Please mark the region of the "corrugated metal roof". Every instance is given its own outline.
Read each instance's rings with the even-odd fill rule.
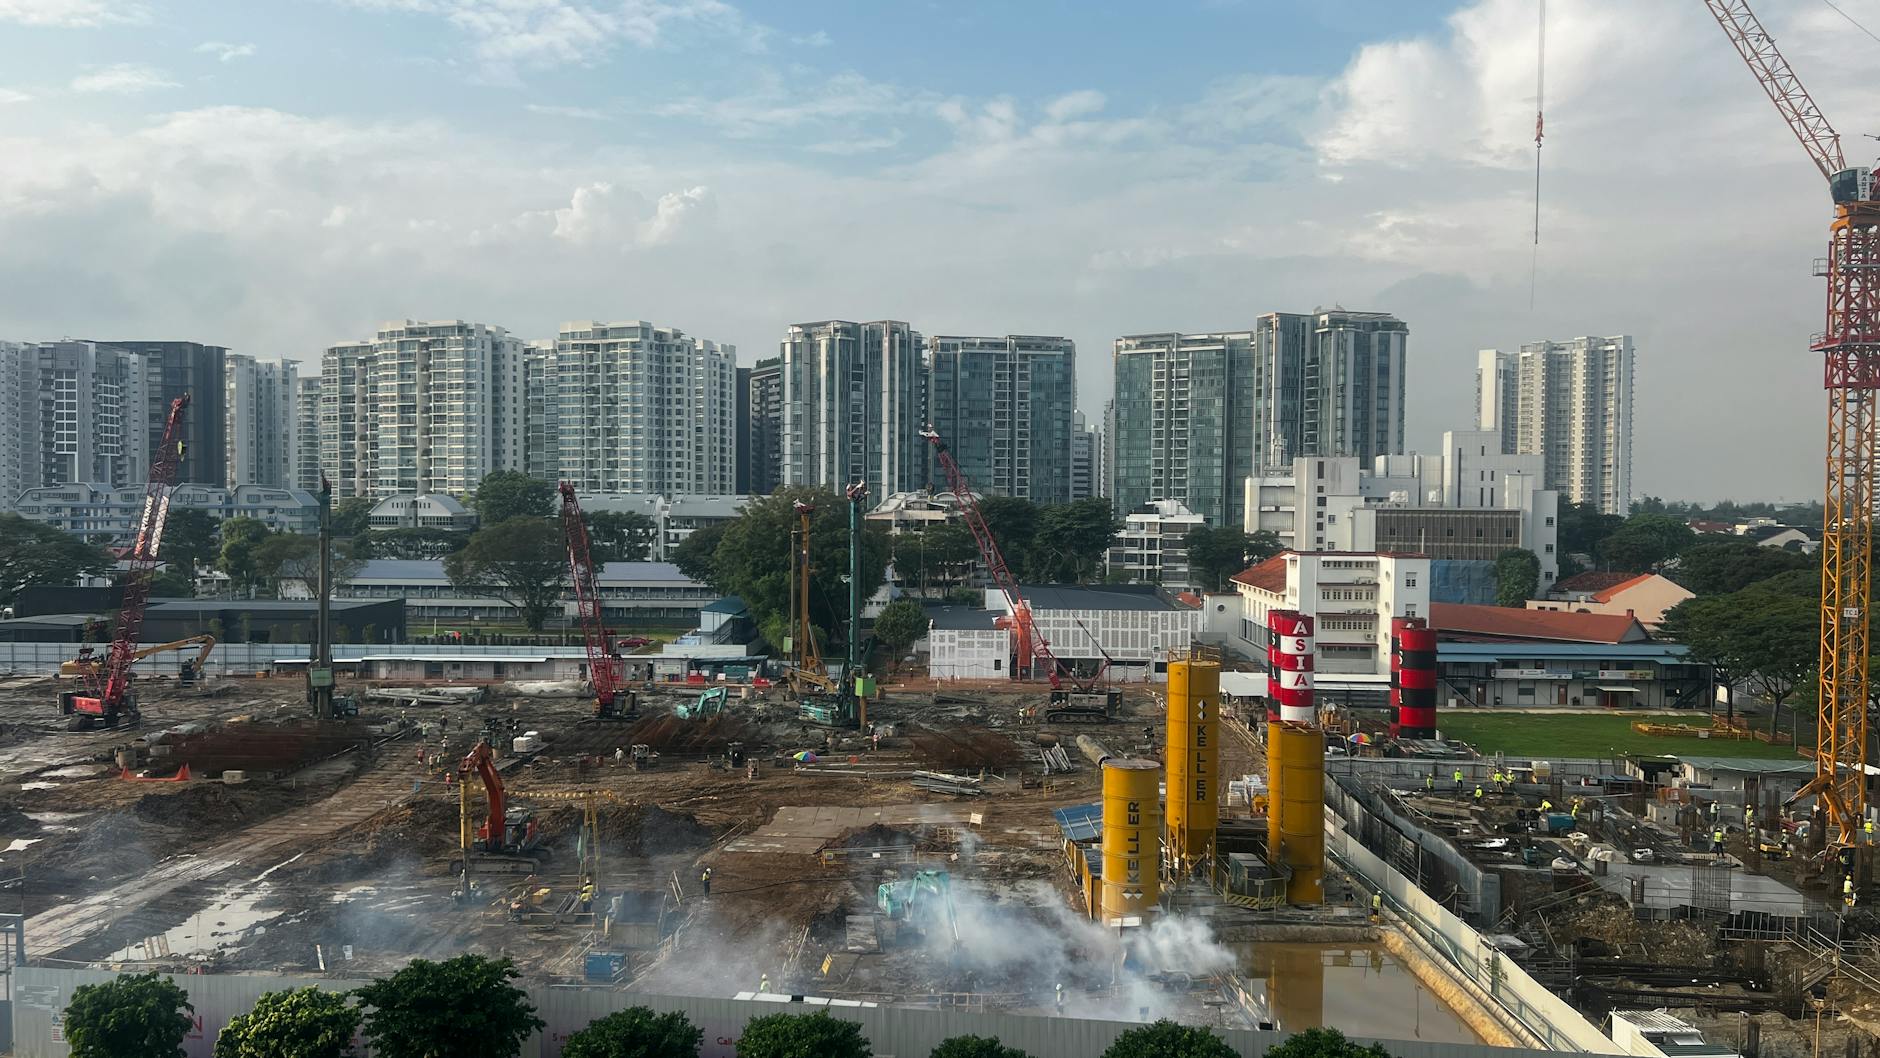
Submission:
[[[1034,611],[1057,610],[1080,611],[1164,611],[1182,609],[1166,592],[1152,585],[1078,586],[1061,585],[1024,585],[1021,592]]]
[[[1491,660],[1502,657],[1541,657],[1663,660],[1675,663],[1688,662],[1688,647],[1680,644],[1661,642],[1614,644],[1596,644],[1553,642],[1444,642],[1438,644],[1438,660],[1464,661],[1475,659]]]
[[[1074,842],[1084,842],[1096,840],[1101,836],[1102,806],[1100,802],[1070,806],[1054,810],[1053,815],[1066,838]]]
[[[923,608],[923,613],[931,623],[932,628],[946,630],[989,630],[995,628],[994,621],[998,615],[991,611],[961,606],[929,606]]]
[[[441,560],[370,559],[364,562],[359,570],[347,579],[351,582],[378,580],[405,583],[448,582]],[[597,581],[604,587],[613,582],[696,584],[673,563],[661,562],[610,562],[604,564],[597,573]]]
[[[1816,766],[1813,761],[1788,758],[1765,759],[1678,755],[1677,759],[1691,768],[1706,771],[1723,771],[1747,774],[1812,774]]]

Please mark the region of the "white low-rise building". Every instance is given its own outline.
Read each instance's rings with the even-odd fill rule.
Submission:
[[[146,491],[144,485],[113,488],[92,482],[29,489],[21,495],[15,508],[20,515],[87,538],[105,537],[116,543],[128,543],[142,515]],[[217,520],[240,517],[259,519],[275,531],[305,534],[318,532],[319,506],[317,498],[303,489],[244,484],[233,488],[199,484],[178,484],[171,496],[170,509],[206,510]]]
[[[1106,557],[1107,568],[1113,574],[1122,573],[1131,583],[1157,585],[1176,590],[1196,587],[1183,537],[1193,529],[1205,526],[1205,519],[1173,499],[1150,502],[1124,516],[1123,526],[1116,534]]]
[[[380,530],[419,528],[467,531],[477,527],[477,516],[455,497],[443,494],[429,494],[419,495],[403,494],[379,500],[370,510],[367,521],[371,529]]]
[[[432,619],[461,621],[467,618],[495,622],[519,621],[519,610],[502,599],[471,593],[452,585],[439,560],[372,559],[336,584],[335,597],[355,599],[404,598],[414,631],[422,631],[417,622]],[[662,562],[612,562],[601,565],[596,578],[605,618],[626,628],[655,624],[697,627],[700,610],[721,596],[688,577],[674,565]],[[571,621],[576,617],[572,594],[564,591],[561,616]]]
[[[1190,648],[1202,635],[1202,612],[1152,585],[1083,586],[1022,586],[1034,624],[1059,662],[1088,677],[1102,671],[1104,682],[1162,682],[1169,653]],[[1011,610],[1001,591],[986,589],[986,609],[930,608],[930,672],[939,678],[1010,679],[1017,658],[1010,623]]]
[[[579,496],[580,506],[585,513],[637,513],[655,524],[650,560],[662,562],[671,557],[675,548],[695,531],[734,520],[739,516],[752,497],[739,495],[680,495],[669,497],[647,493],[594,493]]]

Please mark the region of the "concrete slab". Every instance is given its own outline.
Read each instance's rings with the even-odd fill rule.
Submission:
[[[1604,888],[1630,899],[1633,893],[1633,878],[1643,879],[1643,901],[1646,907],[1667,909],[1694,904],[1694,883],[1692,867],[1680,864],[1635,864],[1627,862],[1609,863],[1607,875],[1597,879]],[[1732,869],[1728,875],[1731,911],[1756,911],[1783,916],[1797,917],[1820,909],[1821,905],[1790,886],[1770,877],[1748,874],[1740,869]]]

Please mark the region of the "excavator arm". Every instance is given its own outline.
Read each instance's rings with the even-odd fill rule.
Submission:
[[[201,647],[193,663],[197,673],[202,671],[217,644],[215,636],[206,633],[161,644],[145,647],[130,655],[133,662],[158,654],[183,650],[193,646]],[[62,662],[59,675],[63,677],[89,677],[95,674],[100,662],[93,654],[85,653],[78,658]]]
[[[496,849],[501,847],[506,837],[507,816],[505,787],[494,765],[493,751],[487,742],[479,742],[464,759],[461,770],[464,774],[475,773],[483,784],[488,804],[489,817],[484,826],[479,828],[478,837],[484,841],[486,848]]]

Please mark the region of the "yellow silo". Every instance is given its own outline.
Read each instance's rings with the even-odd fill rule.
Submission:
[[[1292,904],[1315,904],[1322,901],[1324,861],[1324,735],[1318,728],[1284,722],[1269,722],[1266,729],[1268,756],[1268,854],[1292,870],[1286,898]]]
[[[1165,756],[1168,768],[1166,818],[1169,848],[1186,871],[1200,862],[1213,842],[1218,819],[1219,777],[1219,708],[1220,662],[1191,657],[1171,661],[1168,667],[1168,705]]]
[[[1102,764],[1103,786],[1101,909],[1104,922],[1127,916],[1147,916],[1156,906],[1159,895],[1159,839],[1161,828],[1159,793],[1160,766],[1154,761],[1136,758],[1111,758]]]

